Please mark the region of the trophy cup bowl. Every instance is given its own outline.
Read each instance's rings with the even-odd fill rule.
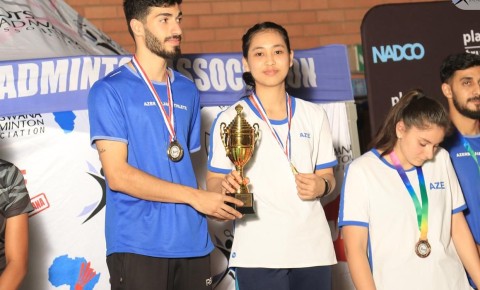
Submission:
[[[237,114],[228,126],[223,121],[220,125],[220,131],[221,139],[226,151],[226,154],[234,165],[237,172],[238,171],[243,181],[244,177],[244,167],[252,157],[255,148],[255,144],[259,137],[259,125],[256,123],[251,126],[242,115],[243,108],[240,104],[235,107]],[[253,205],[254,202],[253,193],[249,192],[248,187],[242,183],[235,193],[226,193],[240,200],[244,203],[244,206],[237,206],[234,204],[229,203],[229,205],[233,207],[242,214],[251,214],[255,213]]]

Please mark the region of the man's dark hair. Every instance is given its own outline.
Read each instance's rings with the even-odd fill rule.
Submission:
[[[453,75],[457,70],[462,70],[477,66],[480,66],[480,56],[475,54],[469,53],[463,52],[465,53],[453,54],[448,56],[443,62],[440,69],[440,78],[442,83],[446,83]]]
[[[135,19],[143,21],[148,14],[151,7],[168,7],[172,6],[176,4],[180,5],[182,2],[182,0],[124,0],[123,4],[124,12],[127,23],[128,29],[131,36],[133,37],[133,31],[131,30],[130,23],[131,19]]]

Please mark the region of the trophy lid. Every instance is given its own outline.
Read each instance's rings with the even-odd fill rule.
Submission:
[[[237,114],[230,124],[229,127],[233,128],[233,127],[237,128],[235,130],[243,132],[249,132],[249,133],[253,132],[253,128],[246,120],[242,115],[243,108],[239,103],[235,108]]]

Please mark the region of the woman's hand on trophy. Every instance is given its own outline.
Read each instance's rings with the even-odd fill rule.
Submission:
[[[242,179],[242,178],[238,171],[234,170],[233,170],[228,174],[226,174],[222,182],[222,193],[235,193],[240,188],[241,184],[246,185],[249,183],[249,179],[247,178]]]

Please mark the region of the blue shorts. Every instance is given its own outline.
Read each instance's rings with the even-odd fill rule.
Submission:
[[[331,290],[331,266],[320,266],[316,267],[297,268],[283,269],[255,268],[236,268],[235,274],[236,278],[236,290]]]

